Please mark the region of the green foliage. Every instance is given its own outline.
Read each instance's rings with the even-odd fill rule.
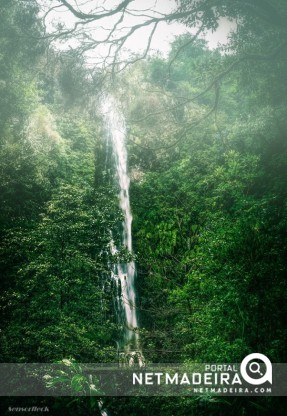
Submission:
[[[34,80],[32,65],[36,65],[39,56],[43,51],[44,42],[40,42],[38,39],[40,35],[40,25],[36,17],[38,9],[34,4],[27,5],[27,2],[20,0],[17,4],[2,0],[0,4],[0,89],[0,111],[1,115],[0,122],[0,134],[3,135],[3,128],[11,128],[11,125],[19,127],[35,103],[37,96],[37,92]]]
[[[55,192],[39,222],[32,230],[13,232],[15,244],[19,239],[21,243],[21,250],[25,257],[24,262],[17,272],[17,280],[12,292],[8,291],[5,297],[11,299],[9,308],[13,322],[21,326],[21,340],[14,342],[13,354],[14,360],[25,360],[43,361],[63,358],[69,355],[88,360],[95,360],[102,356],[99,345],[103,348],[113,342],[116,329],[115,324],[109,321],[103,322],[103,313],[109,314],[109,298],[103,295],[101,286],[104,276],[109,274],[106,254],[110,240],[109,230],[113,228],[116,218],[114,214],[118,209],[111,210],[111,199],[109,195],[94,191],[87,183],[85,189],[69,185],[63,185]],[[6,337],[11,340],[19,330],[13,325],[7,328]],[[8,349],[6,361],[12,357],[12,352]],[[10,240],[9,251],[14,242]]]
[[[285,225],[286,206],[284,202],[286,179],[284,175],[286,155],[286,141],[283,137],[286,123],[283,119],[286,114],[286,104],[272,108],[273,94],[270,89],[264,100],[257,90],[268,82],[259,68],[256,83],[248,92],[249,84],[243,85],[238,72],[222,88],[222,94],[233,91],[233,98],[223,97],[215,118],[186,134],[176,147],[169,148],[168,138],[166,149],[157,154],[157,166],[140,163],[147,156],[141,146],[152,147],[146,140],[146,131],[154,130],[154,123],[147,118],[144,127],[135,119],[136,136],[145,138],[131,145],[131,151],[138,155],[131,160],[140,172],[132,187],[132,205],[134,209],[134,233],[139,265],[139,283],[141,319],[144,327],[142,338],[147,357],[150,353],[153,361],[166,359],[162,351],[170,351],[170,356],[183,359],[204,361],[239,362],[246,354],[255,350],[263,351],[275,361],[285,361],[286,330],[282,330],[285,320],[277,305],[284,305],[286,266],[284,252],[286,245],[286,236],[283,231]],[[167,64],[158,58],[151,62],[150,83],[161,87],[163,92],[172,91],[171,97],[178,92],[182,81],[186,91],[202,90],[202,58],[220,67],[225,58],[202,49],[202,54],[196,52],[199,45],[184,49],[175,62],[173,71],[175,84],[171,90],[169,84],[159,84],[158,80],[164,80]],[[239,98],[240,89],[246,93],[243,103]],[[182,44],[179,38],[175,50]],[[185,123],[189,124],[189,117],[184,117]],[[189,69],[186,74],[177,72]]]
[[[64,359],[58,363],[62,365],[62,369],[55,369],[53,375],[47,374],[43,376],[43,378],[48,389],[53,389],[56,387],[59,393],[59,388],[62,389],[62,394],[64,393],[77,396],[79,393],[83,394],[83,393],[87,396],[92,396],[99,395],[100,391],[97,387],[99,383],[98,379],[94,376],[90,375],[86,375],[83,371],[83,367],[73,360]]]
[[[72,70],[68,65],[69,57],[64,54],[62,65],[53,57],[50,70],[55,70],[53,84],[61,86],[54,93],[54,107],[39,103],[42,96],[46,101],[47,93],[40,88],[52,88],[43,82],[44,61],[42,56],[46,42],[39,40],[40,26],[37,19],[37,8],[22,1],[16,6],[1,1],[1,19],[4,38],[0,43],[0,77],[2,81],[0,134],[1,142],[0,158],[1,162],[0,188],[1,192],[1,207],[0,224],[2,239],[0,250],[1,288],[2,293],[0,305],[2,317],[0,358],[5,362],[53,361],[72,356],[79,360],[96,361],[115,360],[115,341],[118,337],[118,326],[114,316],[112,292],[102,290],[108,286],[112,260],[109,254],[110,231],[119,222],[119,211],[115,191],[109,187],[96,187],[95,174],[95,149],[99,147],[98,127],[85,111],[74,113],[77,99],[68,98],[68,91],[63,89],[64,71]],[[84,83],[87,72],[80,63],[73,68],[73,78]],[[59,105],[64,103],[70,100],[72,111],[65,113],[66,106],[59,111]],[[30,36],[19,37],[28,31]],[[38,64],[38,74],[33,70]],[[85,88],[90,84],[87,80]]]

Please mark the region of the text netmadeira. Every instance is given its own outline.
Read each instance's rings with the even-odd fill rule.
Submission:
[[[232,385],[237,384],[242,385],[242,381],[238,373],[228,373],[224,372],[220,373],[216,372],[197,373],[195,372],[190,374],[186,373],[175,373],[171,374],[166,372],[133,372],[133,385],[166,385],[170,384],[181,385]]]

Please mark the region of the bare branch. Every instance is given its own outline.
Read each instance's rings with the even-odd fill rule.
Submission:
[[[159,22],[156,22],[151,32],[150,33],[145,51],[144,51],[143,55],[140,56],[132,60],[127,61],[124,66],[120,68],[117,72],[121,72],[126,69],[129,65],[133,64],[138,61],[142,60],[146,58],[149,51],[153,36],[156,30],[158,23]],[[116,54],[115,57],[116,59]],[[114,66],[113,67],[114,69]]]
[[[112,16],[126,9],[129,4],[135,0],[125,0],[118,5],[115,9],[108,11],[105,13],[92,14],[89,13],[87,14],[77,10],[66,0],[57,0],[67,7],[70,12],[76,17],[79,19],[97,20]]]

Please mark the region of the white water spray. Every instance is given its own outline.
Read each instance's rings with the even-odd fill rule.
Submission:
[[[116,169],[116,174],[119,186],[119,200],[124,219],[122,225],[122,243],[127,249],[130,254],[132,251],[132,218],[129,195],[129,187],[130,181],[127,169],[127,153],[125,141],[126,135],[126,130],[124,118],[118,109],[116,100],[109,96],[104,99],[102,110],[108,135],[111,141]],[[137,331],[138,325],[136,311],[136,299],[134,283],[136,271],[134,260],[124,264],[119,264],[114,267],[113,277],[121,287],[121,298],[117,308],[123,310],[125,316],[124,347],[127,352],[134,349],[139,350],[139,340]],[[118,251],[112,240],[111,245],[111,253],[115,255]]]

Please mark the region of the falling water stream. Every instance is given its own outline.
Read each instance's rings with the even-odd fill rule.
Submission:
[[[130,204],[129,191],[130,180],[128,174],[127,164],[126,133],[126,129],[124,117],[119,110],[117,102],[112,96],[107,95],[102,102],[102,112],[107,134],[107,138],[111,145],[113,156],[113,160],[115,167],[115,175],[117,180],[119,191],[119,201],[123,216],[121,242],[122,246],[125,247],[128,253],[132,253],[132,217]],[[123,335],[121,340],[118,340],[118,349],[123,351],[118,354],[126,365],[131,366],[138,362],[139,366],[144,366],[144,359],[140,349],[138,331],[137,333],[138,324],[136,310],[136,301],[135,286],[136,266],[133,260],[129,260],[125,263],[118,263],[113,266],[112,277],[117,286],[117,298],[115,304],[118,321],[123,324]],[[115,244],[111,234],[110,251],[115,256],[119,251]],[[98,404],[100,412],[102,416],[108,416],[107,412],[103,407],[103,402],[99,400]]]
[[[123,215],[121,243],[127,250],[130,254],[132,251],[132,218],[129,194],[129,187],[130,181],[127,167],[126,130],[125,121],[119,109],[116,100],[110,96],[106,96],[102,105],[102,111],[108,136],[108,140],[110,140],[112,149],[115,166],[115,172],[119,188],[119,196],[120,206]],[[137,330],[138,326],[136,307],[135,280],[136,272],[135,262],[131,260],[126,263],[116,264],[113,270],[112,277],[120,287],[120,296],[117,301],[117,312],[118,316],[124,323],[123,339],[119,341],[119,347],[125,351],[125,354],[129,354],[129,359],[128,361],[131,365],[136,357],[140,365],[143,360],[139,345],[139,338]],[[112,239],[111,244],[111,250],[112,254],[117,254],[118,250]]]

